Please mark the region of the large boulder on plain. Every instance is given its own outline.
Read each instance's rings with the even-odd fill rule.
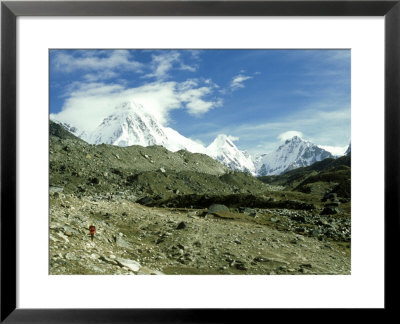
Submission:
[[[211,214],[222,212],[230,212],[229,208],[227,206],[220,204],[212,204],[208,209],[208,213],[213,213]]]

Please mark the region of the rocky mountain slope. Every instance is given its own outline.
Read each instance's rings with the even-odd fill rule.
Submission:
[[[306,141],[295,135],[293,138],[286,140],[284,144],[278,147],[278,149],[273,152],[256,156],[254,160],[254,164],[256,168],[256,171],[259,176],[272,175],[277,175],[296,168],[307,166],[327,158],[333,158],[332,154],[327,151],[308,141]]]
[[[260,180],[266,183],[274,185],[285,185],[285,188],[306,193],[317,192],[321,195],[331,192],[338,193],[342,198],[349,199],[351,198],[351,154],[349,154],[336,159],[329,158],[306,167],[298,168],[287,172],[277,176],[267,176],[259,177]]]
[[[161,146],[136,146],[122,147],[104,144],[100,145],[91,145],[70,134],[58,124],[50,122],[50,185],[62,188],[68,193],[115,195],[129,196],[133,199],[139,199],[148,196],[170,197],[179,194],[196,194],[234,193],[238,192],[251,193],[256,193],[268,190],[274,190],[273,186],[266,184],[246,173],[232,171],[214,159],[206,155],[182,150],[174,153]]]

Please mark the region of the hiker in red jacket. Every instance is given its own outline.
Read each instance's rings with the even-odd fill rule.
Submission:
[[[92,242],[93,241],[94,235],[96,231],[96,229],[94,225],[90,225],[89,228],[90,233],[91,237]]]

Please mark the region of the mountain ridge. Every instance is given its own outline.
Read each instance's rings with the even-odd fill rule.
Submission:
[[[155,116],[151,114],[141,106],[132,101],[125,101],[116,106],[113,112],[102,120],[100,124],[90,133],[79,129],[67,122],[53,119],[54,122],[59,124],[72,134],[91,144],[107,144],[124,147],[135,145],[146,146],[160,145],[173,152],[181,150],[186,150],[192,153],[201,153],[209,156],[235,171],[246,172],[254,176],[277,175],[299,167],[303,167],[324,159],[334,157],[331,153],[316,145],[297,136],[287,140],[274,151],[270,153],[257,155],[253,157],[246,151],[240,150],[233,142],[230,136],[223,134],[217,135],[213,142],[207,147],[184,136],[172,128],[162,126]]]

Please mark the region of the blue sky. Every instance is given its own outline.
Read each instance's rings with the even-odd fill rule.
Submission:
[[[52,117],[69,122],[82,129],[90,130],[97,126],[114,108],[118,103],[127,99],[137,102],[157,116],[161,123],[174,129],[187,137],[209,145],[218,134],[229,134],[239,148],[253,154],[266,153],[276,148],[282,140],[296,134],[305,139],[339,152],[350,143],[351,70],[351,50],[50,50],[50,112]]]

